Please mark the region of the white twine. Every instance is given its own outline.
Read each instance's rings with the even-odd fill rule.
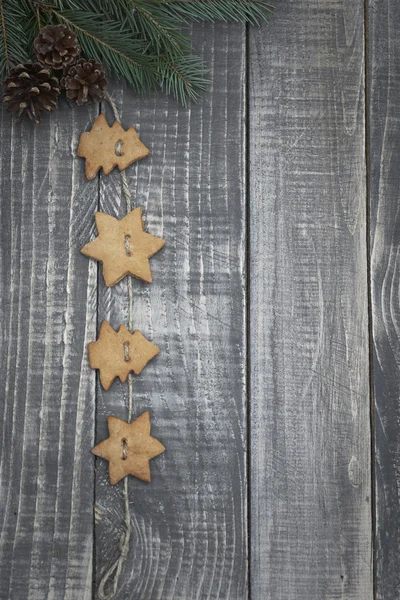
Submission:
[[[125,476],[123,492],[124,506],[124,524],[125,530],[121,535],[119,543],[119,554],[113,563],[103,576],[100,582],[98,593],[100,600],[112,600],[117,592],[121,573],[129,551],[131,532],[131,526],[128,485],[128,478]],[[126,208],[127,214],[131,211],[132,197],[131,192],[129,188],[125,170],[121,170],[121,174],[122,192],[126,202]],[[128,285],[129,307],[128,322],[130,333],[133,329],[133,287],[131,277],[128,277]],[[131,422],[133,410],[133,375],[130,373],[128,377],[128,422]],[[116,120],[120,122],[119,112],[115,103],[111,96],[106,92],[105,97],[112,109]],[[110,586],[110,590],[106,592],[106,587]]]

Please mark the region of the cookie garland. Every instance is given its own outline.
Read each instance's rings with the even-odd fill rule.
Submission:
[[[91,368],[100,370],[100,383],[106,391],[117,376],[123,382],[128,381],[128,417],[126,422],[113,416],[108,417],[109,437],[96,445],[92,450],[93,454],[108,461],[110,482],[112,486],[124,479],[123,493],[124,501],[125,529],[121,536],[119,546],[119,556],[105,573],[100,583],[98,592],[100,600],[111,600],[117,591],[120,575],[129,550],[131,527],[127,476],[131,475],[146,482],[151,482],[150,460],[164,452],[165,448],[159,441],[150,435],[150,413],[144,412],[132,422],[133,410],[133,374],[138,375],[143,369],[161,350],[138,330],[133,331],[133,298],[132,275],[151,284],[152,278],[149,259],[165,245],[165,240],[144,231],[142,208],[131,209],[132,199],[125,172],[126,167],[150,154],[133,127],[123,130],[117,108],[111,97],[106,92],[105,97],[113,110],[115,121],[110,128],[103,113],[97,117],[90,131],[81,135],[78,150],[78,156],[85,158],[85,176],[90,181],[102,169],[107,175],[117,166],[121,173],[122,190],[126,201],[127,215],[121,219],[99,212],[94,213],[98,236],[80,250],[83,254],[102,263],[104,280],[107,286],[113,286],[128,274],[129,318],[128,328],[121,324],[116,332],[107,321],[103,321],[97,340],[88,344],[89,360]],[[108,584],[111,588],[106,592]]]

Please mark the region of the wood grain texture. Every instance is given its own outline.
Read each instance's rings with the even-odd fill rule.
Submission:
[[[14,124],[8,114],[2,112],[0,126],[1,145],[0,248],[0,344],[1,352],[0,389],[1,407],[0,430],[0,561],[1,567],[0,598],[14,600],[91,599],[93,510],[93,465],[90,449],[94,434],[95,380],[88,367],[85,343],[94,335],[96,324],[96,271],[79,252],[81,241],[90,235],[91,216],[97,200],[97,186],[83,186],[83,163],[73,155],[78,136],[90,118],[87,111],[74,112],[65,103],[57,113],[44,118],[39,128],[28,123]]]
[[[251,187],[250,220],[251,263],[250,269],[251,427],[251,587],[253,600],[308,600],[313,599],[372,600],[370,441],[366,227],[366,193],[364,111],[364,25],[362,1],[296,0],[279,4],[271,27],[250,32],[250,179]]]
[[[133,534],[117,600],[148,600],[247,599],[246,447],[245,352],[245,208],[244,139],[245,29],[239,25],[198,25],[193,28],[194,45],[209,64],[212,89],[186,111],[164,96],[139,99],[132,91],[114,89],[113,96],[121,111],[123,126],[134,125],[152,156],[127,170],[134,206],[142,206],[148,231],[167,240],[164,249],[152,258],[153,284],[133,280],[134,326],[161,348],[161,354],[147,366],[134,385],[134,417],[150,409],[153,435],[166,446],[166,453],[152,461],[152,484],[129,479]],[[109,486],[106,461],[96,460],[96,565],[97,583],[117,553],[123,518],[122,485]],[[114,328],[128,323],[128,300],[127,279],[108,290],[99,276],[99,325],[106,317]],[[98,386],[97,442],[107,437],[106,418],[109,414],[126,419],[128,386],[115,381],[107,393]],[[118,171],[100,179],[100,210],[119,217],[127,214]],[[110,107],[105,108],[110,123],[113,119]]]
[[[375,403],[376,499],[376,580],[377,600],[389,600],[400,597],[400,573],[398,568],[400,557],[400,439],[399,431],[400,411],[400,338],[399,271],[400,267],[399,246],[400,219],[399,206],[400,180],[399,162],[400,154],[399,97],[400,91],[400,41],[396,32],[396,25],[400,18],[400,8],[399,3],[391,0],[387,2],[370,0],[369,5],[369,88],[370,170],[369,174],[371,229],[371,283],[373,342],[373,374]]]

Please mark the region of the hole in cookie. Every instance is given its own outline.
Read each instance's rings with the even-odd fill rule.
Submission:
[[[126,439],[122,439],[122,460],[126,460],[127,458],[127,441]]]
[[[130,240],[131,236],[129,235],[125,235],[124,242],[124,244],[125,252],[127,256],[131,256],[132,254],[130,248]]]
[[[125,342],[124,345],[124,358],[125,362],[130,362],[129,347],[129,342]]]
[[[118,140],[115,145],[115,154],[118,156],[123,156],[124,154],[122,151],[123,142],[122,140]]]

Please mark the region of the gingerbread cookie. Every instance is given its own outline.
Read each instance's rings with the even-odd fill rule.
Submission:
[[[151,478],[149,461],[165,451],[165,447],[156,439],[150,435],[150,416],[148,411],[129,424],[113,416],[108,417],[109,438],[96,445],[92,450],[93,454],[109,461],[109,472],[110,482],[113,486],[129,474],[149,483]]]
[[[135,129],[131,126],[126,132],[118,121],[115,121],[111,128],[108,124],[104,114],[100,114],[96,119],[90,132],[85,132],[81,135],[78,150],[78,156],[85,158],[86,177],[89,181],[94,178],[98,171],[102,168],[106,175],[110,173],[116,165],[121,171],[138,160],[144,158],[149,155],[149,149],[141,142]]]
[[[129,372],[133,371],[135,374],[139,374],[147,364],[151,360],[161,352],[159,348],[151,342],[146,339],[141,332],[136,330],[132,335],[124,325],[121,325],[118,331],[115,331],[107,321],[103,321],[100,329],[100,333],[97,341],[88,344],[90,366],[95,369],[100,369],[100,381],[105,390],[109,389],[113,380],[118,376],[123,383],[127,379]]]
[[[127,275],[130,274],[149,283],[152,281],[152,273],[150,267],[149,258],[159,251],[165,245],[165,240],[145,232],[144,228],[141,208],[136,208],[125,217],[120,220],[101,212],[95,214],[96,225],[99,234],[97,238],[83,247],[81,252],[90,257],[103,263],[103,275],[107,286],[114,285]]]

